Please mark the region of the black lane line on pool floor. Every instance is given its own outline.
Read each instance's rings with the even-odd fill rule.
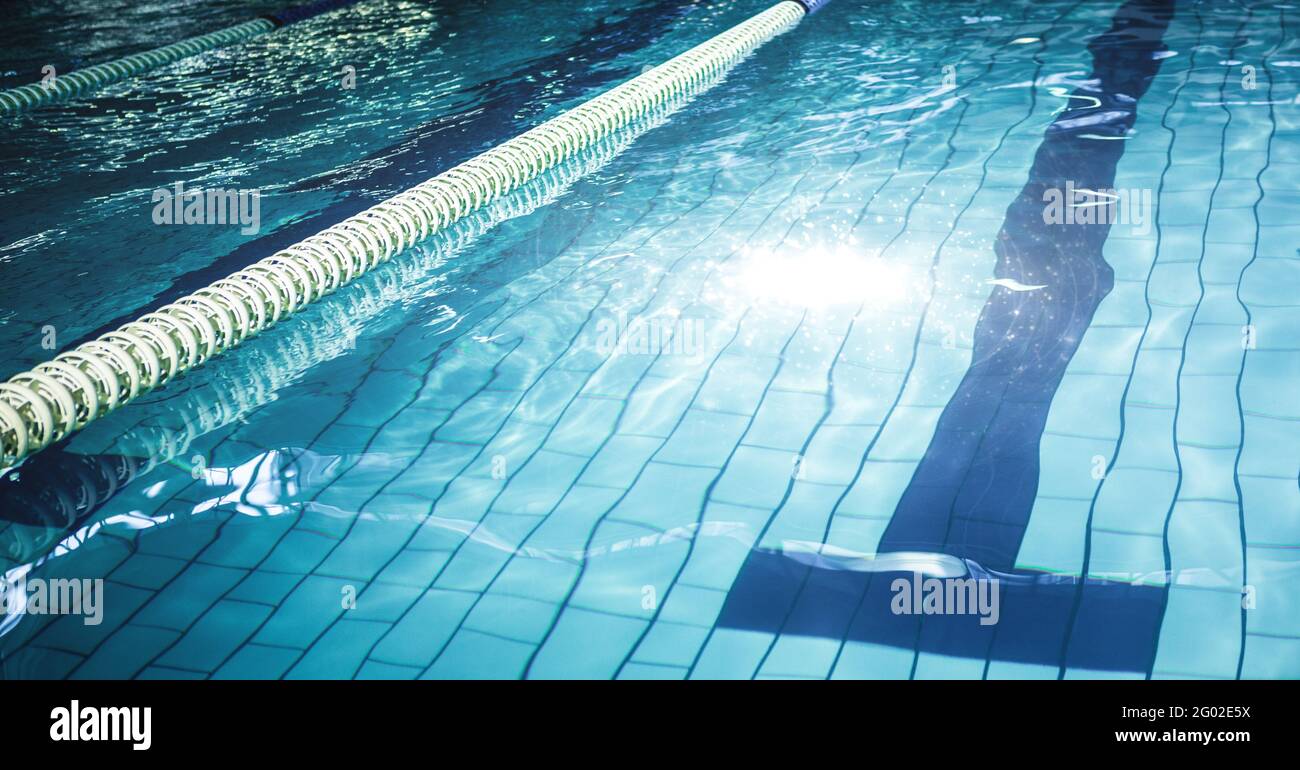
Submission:
[[[891,609],[893,581],[912,573],[871,573],[806,565],[774,551],[752,550],[726,599],[718,626],[870,642],[939,654],[1092,669],[1141,672],[1149,670],[1166,588],[1085,579],[1016,570],[1015,563],[1037,492],[1039,446],[1052,398],[1098,306],[1113,286],[1113,272],[1102,253],[1110,224],[1057,226],[1044,222],[1045,193],[1052,189],[1110,190],[1139,103],[1159,69],[1164,35],[1173,16],[1174,0],[1130,0],[1117,9],[1110,29],[1087,45],[1093,57],[1092,87],[1075,89],[1069,104],[1099,99],[1099,105],[1064,110],[1047,129],[1023,189],[1010,206],[995,245],[997,277],[1046,288],[1024,292],[996,286],[977,320],[971,365],[942,414],[933,437],[882,538],[878,552],[940,552],[968,560],[973,576],[1000,579],[1000,618],[996,624],[980,625],[980,614],[897,615]],[[1111,136],[1111,141],[1086,138],[1085,134]]]

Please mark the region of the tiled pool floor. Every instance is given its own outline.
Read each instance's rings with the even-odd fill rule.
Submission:
[[[975,21],[923,34],[851,2],[811,18],[681,111],[551,181],[554,200],[503,204],[512,218],[445,244],[428,244],[257,343],[74,440],[74,452],[126,455],[125,427],[215,425],[123,490],[27,574],[107,579],[104,623],[86,627],[78,617],[5,619],[0,661],[4,677],[1094,677],[1300,677],[1300,398],[1300,256],[1294,179],[1300,178],[1300,119],[1293,34],[1299,12],[1274,3],[1175,3],[1159,64],[1129,132],[1090,140],[1123,143],[1112,187],[1151,193],[1154,222],[1114,224],[1100,249],[1114,279],[1079,338],[1031,348],[1035,360],[1063,356],[1034,427],[1032,397],[998,392],[967,456],[933,448],[967,441],[943,416],[985,397],[967,384],[981,315],[1000,302],[1028,309],[1045,292],[1044,326],[1088,288],[1054,267],[1001,284],[994,244],[1008,239],[1008,209],[1046,158],[1035,154],[1096,63],[1085,41],[1109,29],[1120,2],[1052,2],[970,12]],[[1033,637],[1039,621],[1012,620],[976,653],[917,632],[907,643],[853,630],[872,594],[864,583],[796,568],[791,595],[764,594],[766,564],[824,543],[857,557],[900,550],[943,552],[1007,574],[1137,582],[1116,604],[1088,605],[1067,581],[1063,639]],[[24,544],[55,531],[14,523],[1,533],[19,571],[49,549]],[[1150,610],[1150,645],[1131,654],[1109,623]],[[936,523],[942,537],[894,548]],[[1023,499],[1024,521],[996,518]],[[1258,87],[1244,89],[1243,66],[1253,65]],[[1008,496],[1008,469],[1027,474]]]

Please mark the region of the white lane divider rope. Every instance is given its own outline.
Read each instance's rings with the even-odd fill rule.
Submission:
[[[355,4],[360,0],[318,0],[313,4],[288,8],[206,34],[184,39],[174,43],[61,75],[55,74],[49,79],[0,92],[0,117],[20,113],[77,96],[206,51],[239,43],[273,31],[283,26],[308,19]]]
[[[284,385],[298,380],[308,369],[349,352],[361,330],[393,305],[406,303],[429,289],[429,280],[502,221],[527,215],[558,199],[576,182],[608,164],[643,133],[657,126],[667,113],[659,113],[599,143],[522,188],[459,221],[440,235],[339,292],[317,312],[283,327],[283,334],[268,336],[245,348],[243,354],[213,361],[184,392],[161,403],[137,403],[144,415],[119,412],[97,421],[80,435],[72,466],[67,455],[50,467],[32,467],[45,457],[24,464],[17,498],[28,507],[33,523],[0,522],[0,572],[35,561],[59,550],[70,551],[98,531],[96,520],[88,517],[129,483],[147,476],[157,466],[190,457],[194,442],[269,403]]]
[[[794,0],[784,0],[700,45],[480,155],[160,309],[0,383],[0,469],[4,469],[122,405],[236,345],[515,188],[635,120],[702,89],[759,46],[796,25],[807,12],[804,5]]]
[[[209,33],[185,39],[169,45],[55,76],[47,83],[25,85],[0,92],[0,116],[19,113],[79,95],[206,51],[244,41],[277,29],[277,25],[267,18],[259,18]]]

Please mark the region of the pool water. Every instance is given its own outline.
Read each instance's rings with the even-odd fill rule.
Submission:
[[[232,352],[109,416],[11,473],[0,495],[0,555],[7,580],[103,580],[102,616],[0,614],[0,674],[7,678],[1292,678],[1300,676],[1300,229],[1295,179],[1300,178],[1300,7],[1286,3],[1106,0],[949,4],[834,0],[678,109],[625,131]],[[0,348],[8,375],[239,268],[491,146],[769,7],[769,0],[434,3],[374,0],[108,88],[96,96],[11,119],[0,147]],[[0,58],[0,88],[35,80],[44,62],[94,63],[265,13],[279,4],[205,0],[182,18],[164,4],[18,4]],[[155,225],[151,192],[175,185],[261,190],[260,228]],[[996,614],[898,614],[895,580],[965,576],[999,581]]]

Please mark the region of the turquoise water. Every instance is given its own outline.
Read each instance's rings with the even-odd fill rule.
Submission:
[[[1127,12],[1119,1],[948,4],[835,0],[679,109],[625,132],[225,356],[102,420],[57,450],[64,466],[1,498],[0,549],[7,578],[103,580],[103,617],[0,614],[0,673],[5,677],[1179,678],[1300,677],[1300,400],[1299,225],[1295,225],[1300,10],[1285,3],[1178,3],[1148,51],[1122,36],[1099,56],[1087,46]],[[197,287],[467,157],[768,7],[768,2],[496,2],[483,7],[376,0],[112,87],[97,97],[11,119],[0,149],[0,344],[7,377],[194,279]],[[0,63],[0,87],[16,86],[75,48],[87,64],[254,16],[276,5],[209,1],[183,20],[161,6],[131,6],[145,27],[103,23],[126,8],[17,12]],[[888,615],[888,580],[915,572],[998,576],[1005,590],[998,624]],[[1085,224],[1044,226],[1023,191],[1042,175],[1080,187],[1112,167],[1109,186],[1145,207],[1092,240]],[[154,225],[151,192],[176,184],[261,190],[261,228]],[[342,67],[356,67],[357,89],[341,88]],[[1129,81],[1148,67],[1149,89]]]

